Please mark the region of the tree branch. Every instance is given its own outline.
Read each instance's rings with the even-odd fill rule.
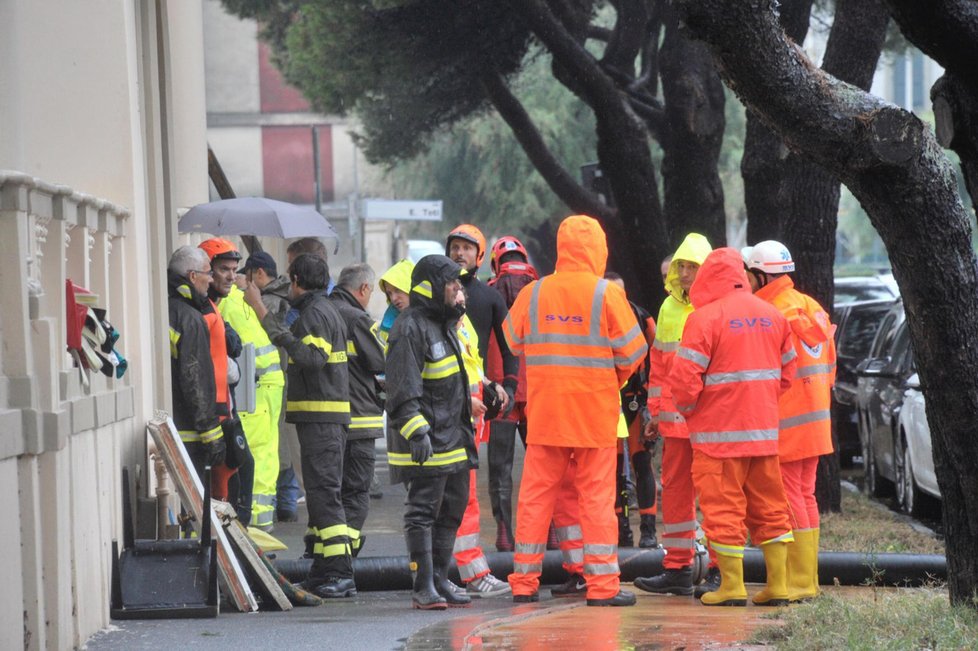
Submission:
[[[589,214],[600,219],[612,219],[615,215],[615,210],[601,202],[598,196],[590,192],[574,180],[553,155],[521,103],[510,91],[501,77],[494,73],[486,73],[481,80],[490,101],[510,128],[531,162],[557,196],[570,208],[576,212]]]

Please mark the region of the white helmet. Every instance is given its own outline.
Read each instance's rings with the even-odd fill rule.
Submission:
[[[773,275],[794,272],[795,266],[790,253],[786,246],[777,241],[767,240],[759,243],[752,247],[745,247],[741,252],[745,264],[748,269],[760,271],[764,273]]]

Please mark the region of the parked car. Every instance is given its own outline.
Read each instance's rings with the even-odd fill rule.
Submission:
[[[837,327],[835,334],[837,353],[836,379],[832,399],[832,419],[835,439],[837,443],[841,465],[848,468],[852,465],[854,458],[863,456],[857,425],[856,399],[857,379],[855,370],[858,364],[868,357],[880,323],[897,300],[894,296],[880,299],[836,304],[833,309],[832,321]]]
[[[920,388],[919,376],[915,373],[906,381],[907,387],[899,417],[899,433],[897,441],[897,468],[896,495],[900,508],[906,513],[917,516],[927,514],[929,498],[942,499],[935,475],[930,430],[925,411],[925,400]]]
[[[880,324],[868,357],[856,367],[858,424],[867,492],[875,496],[890,495],[898,482],[898,468],[902,463],[899,441],[899,416],[910,376],[916,372],[902,301],[895,304],[886,314]]]
[[[879,300],[893,300],[899,297],[899,291],[892,274],[886,273],[872,276],[847,276],[837,277],[834,281],[834,306],[850,303]]]

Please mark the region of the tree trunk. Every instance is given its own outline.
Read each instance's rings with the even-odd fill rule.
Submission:
[[[833,304],[834,290],[833,272],[840,191],[839,179],[803,155],[792,153],[787,159],[785,177],[786,210],[782,224],[782,240],[792,253],[796,266],[793,276],[799,290],[810,295],[830,312]],[[837,0],[833,23],[826,47],[822,68],[825,72],[864,90],[869,90],[882,48],[889,16],[882,0]],[[838,447],[836,440],[836,454],[822,456],[816,483],[816,497],[821,511],[841,512],[841,498]]]
[[[561,20],[557,18],[546,3],[539,0],[511,1],[513,8],[525,18],[531,30],[553,56],[555,66],[560,68],[575,79],[574,91],[591,107],[595,114],[598,158],[603,172],[609,181],[618,212],[616,218],[601,220],[608,238],[609,265],[621,274],[634,301],[641,304],[653,304],[659,298],[658,285],[646,281],[659,275],[659,262],[668,250],[666,232],[648,140],[648,133],[641,121],[629,107],[627,98]]]
[[[949,591],[952,603],[978,607],[972,597],[978,582],[978,520],[971,515],[978,511],[978,376],[978,262],[971,247],[969,218],[958,197],[951,166],[927,126],[915,116],[836,79],[817,69],[781,31],[771,0],[731,3],[724,0],[679,0],[680,15],[693,34],[709,44],[729,86],[794,149],[808,155],[840,178],[861,202],[888,249],[895,277],[901,289],[930,422],[937,479],[942,492],[947,551]]]
[[[689,39],[680,33],[675,10],[667,8],[664,15],[665,35],[660,52],[660,65],[666,113],[666,125],[660,141],[664,151],[662,170],[664,193],[664,210],[671,248],[677,247],[688,233],[697,232],[706,236],[713,246],[721,246],[727,241],[723,189],[718,170],[718,164],[725,126],[724,91],[709,51],[703,44]]]
[[[746,128],[741,170],[744,186],[744,198],[747,215],[747,241],[750,245],[768,239],[782,240],[782,219],[789,209],[787,197],[783,191],[785,180],[785,162],[789,153],[781,138],[748,107],[746,118]],[[785,0],[781,5],[780,22],[787,36],[795,42],[801,44],[807,34],[813,0]]]
[[[932,87],[931,94],[937,126],[938,140],[942,146],[950,148],[958,154],[973,210],[978,208],[978,115],[978,70],[974,64],[978,59],[978,13],[973,0],[933,0],[924,4],[913,0],[887,0],[893,16],[907,39],[945,68],[946,74]]]

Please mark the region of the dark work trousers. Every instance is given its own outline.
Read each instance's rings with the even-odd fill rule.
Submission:
[[[309,578],[333,577],[342,578],[353,578],[350,544],[341,494],[343,473],[343,462],[346,444],[347,426],[333,423],[295,423],[301,448],[301,463],[307,499],[310,532],[315,538],[313,550],[313,563]]]
[[[468,501],[470,469],[465,469],[452,474],[437,474],[412,478],[408,483],[408,494],[404,519],[405,532],[410,541],[410,532],[431,531],[433,548],[452,548]]]
[[[361,532],[368,514],[369,504],[369,490],[373,476],[375,461],[375,440],[371,437],[346,441],[342,490],[342,499],[353,556],[358,554],[362,544]]]

